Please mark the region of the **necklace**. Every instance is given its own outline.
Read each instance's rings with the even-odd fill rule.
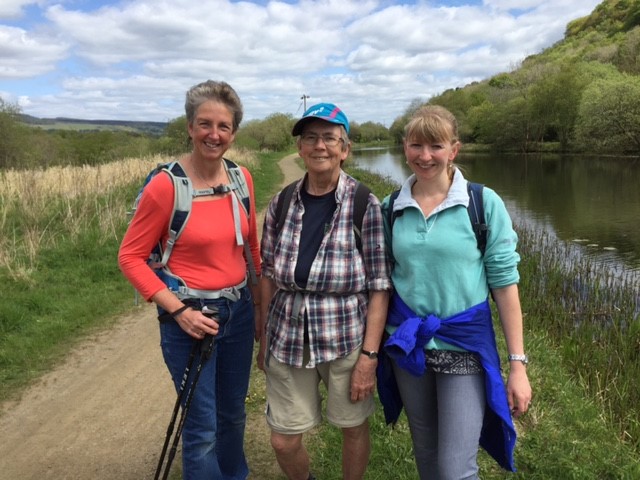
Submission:
[[[211,195],[222,194],[232,191],[229,186],[221,183],[216,186],[210,184],[199,171],[191,158],[191,164],[195,173],[198,178],[208,186]]]

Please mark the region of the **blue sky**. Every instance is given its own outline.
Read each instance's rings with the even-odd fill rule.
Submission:
[[[228,81],[238,92],[245,107],[245,119],[260,119],[277,112],[302,115],[302,95],[308,96],[307,105],[329,101],[340,106],[352,121],[377,121],[389,126],[415,98],[425,100],[448,89],[459,87],[517,68],[521,61],[562,39],[568,22],[591,13],[600,0],[438,0],[434,1],[342,0],[231,1],[227,0],[0,0],[0,98],[29,114],[44,118],[65,117],[100,119],[168,121],[183,114],[184,95],[188,87],[207,79]]]

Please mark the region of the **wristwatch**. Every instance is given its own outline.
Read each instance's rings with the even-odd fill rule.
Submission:
[[[378,357],[378,352],[374,351],[369,351],[362,349],[361,352],[361,354],[366,356],[370,358],[371,359],[377,359]]]
[[[529,362],[528,356],[525,354],[510,354],[508,355],[508,359],[511,363],[511,361],[518,361],[522,362],[522,364],[526,366]]]

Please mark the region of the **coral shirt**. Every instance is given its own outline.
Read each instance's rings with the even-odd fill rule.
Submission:
[[[192,210],[182,234],[174,246],[168,265],[172,273],[181,277],[189,288],[203,290],[216,290],[240,284],[247,276],[247,266],[242,246],[236,244],[231,193],[221,197],[202,197],[192,203]],[[174,188],[168,174],[158,174],[146,185],[136,212],[120,246],[119,265],[124,274],[145,299],[149,300],[158,292],[167,287],[147,264],[149,254],[160,238],[165,245],[168,234],[168,227],[173,208]],[[242,167],[250,194],[252,213],[249,220],[241,205],[240,210],[242,236],[249,244],[258,276],[260,272],[260,256],[252,178],[246,168]]]

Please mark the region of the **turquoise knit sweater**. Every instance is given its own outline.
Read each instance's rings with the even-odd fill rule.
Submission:
[[[404,183],[394,205],[394,211],[404,210],[403,214],[396,219],[393,226],[392,247],[395,264],[392,275],[394,288],[410,309],[422,316],[433,314],[441,318],[449,317],[482,302],[487,298],[490,288],[499,288],[518,283],[519,275],[517,268],[520,257],[516,251],[517,235],[513,229],[511,219],[501,198],[490,188],[484,187],[483,200],[486,222],[489,228],[486,251],[483,258],[477,247],[476,239],[467,210],[469,199],[466,181],[460,170],[456,169],[451,187],[445,200],[426,218],[411,195],[411,187],[416,180],[413,174]],[[459,349],[433,339],[426,348]],[[388,207],[389,199],[388,195],[383,201],[383,208]]]

